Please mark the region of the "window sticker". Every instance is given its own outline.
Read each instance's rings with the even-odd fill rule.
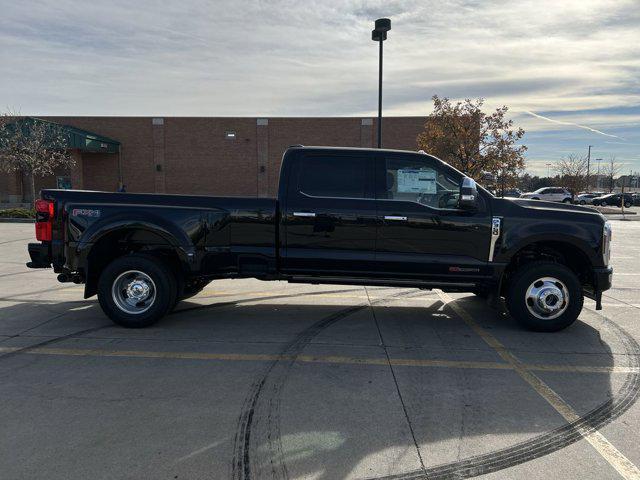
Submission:
[[[413,193],[436,194],[437,192],[436,181],[436,169],[399,169],[397,172],[397,191],[400,193]]]

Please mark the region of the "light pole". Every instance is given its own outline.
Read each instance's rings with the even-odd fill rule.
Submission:
[[[590,154],[592,146],[590,144],[588,147],[587,172],[586,179],[587,187],[587,191],[591,190],[590,189],[589,187],[590,185]]]
[[[382,18],[375,20],[375,27],[372,33],[372,41],[379,41],[379,68],[378,103],[377,137],[377,148],[381,148],[382,144],[382,85],[383,63],[383,43],[387,37],[387,33],[391,28],[391,21],[387,18]]]
[[[596,158],[595,160],[597,163],[597,176],[595,188],[598,189],[600,188],[600,162],[604,159],[600,158]]]
[[[552,164],[550,163],[546,163],[547,169],[547,177],[550,178],[550,168]]]

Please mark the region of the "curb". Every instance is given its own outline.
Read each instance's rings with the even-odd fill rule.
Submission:
[[[22,218],[0,218],[0,223],[34,223],[36,219]]]

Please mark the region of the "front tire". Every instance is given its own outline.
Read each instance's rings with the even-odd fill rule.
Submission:
[[[563,203],[567,204],[571,203],[571,198],[565,198],[563,201]]]
[[[175,303],[177,288],[175,276],[170,268],[158,258],[140,254],[134,254],[121,257],[114,260],[103,270],[98,282],[98,296],[99,302],[104,312],[114,323],[127,328],[143,328],[154,324],[169,312]]]
[[[547,332],[552,332],[564,329],[573,323],[578,317],[582,309],[584,301],[582,287],[579,280],[573,271],[561,264],[550,262],[534,262],[523,265],[510,280],[506,301],[507,307],[513,318],[526,328],[536,331]]]

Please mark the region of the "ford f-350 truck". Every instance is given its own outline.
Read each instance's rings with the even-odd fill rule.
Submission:
[[[174,308],[177,302],[194,295],[214,279],[251,278],[307,283],[395,286],[473,293],[483,297],[504,298],[511,315],[525,327],[541,331],[556,331],[574,323],[583,306],[583,295],[593,299],[600,310],[602,292],[611,287],[612,270],[609,265],[611,229],[603,216],[590,208],[539,201],[496,198],[462,173],[437,158],[422,152],[390,150],[295,146],[284,152],[277,199],[118,193],[65,190],[43,190],[36,204],[36,243],[29,244],[30,268],[53,268],[61,282],[85,283],[84,298],[97,295],[102,309],[115,323],[127,327],[144,327],[153,324]]]

